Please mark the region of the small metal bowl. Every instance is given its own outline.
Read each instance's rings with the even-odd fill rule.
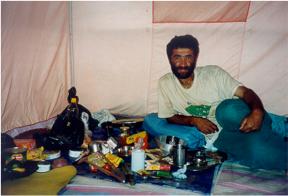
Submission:
[[[192,163],[194,165],[192,166],[198,167],[202,167],[207,166],[207,162],[206,159],[196,158],[195,158]]]
[[[134,148],[134,146],[124,146],[119,148],[118,147],[117,152],[118,156],[127,157],[131,155],[132,151]]]
[[[97,152],[101,152],[102,150],[102,145],[106,142],[101,140],[95,140],[97,141],[93,141],[89,144],[88,149],[89,147],[90,152],[94,153]]]

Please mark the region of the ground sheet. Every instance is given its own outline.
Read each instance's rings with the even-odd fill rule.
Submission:
[[[178,187],[174,187],[170,185],[150,183],[137,183],[134,187],[127,184],[122,184],[110,179],[106,179],[82,175],[78,175],[58,194],[67,195],[74,195],[78,194],[89,195],[115,195],[119,194],[126,195],[155,195],[159,194],[164,195],[204,195],[202,194],[224,195],[288,195],[288,179],[286,174],[282,171],[254,170],[236,163],[230,162],[224,162],[218,172],[215,169],[215,174],[211,182],[215,185],[211,187],[211,192],[203,192],[203,186],[199,185],[200,181],[191,183],[191,189],[183,189]]]
[[[233,195],[288,195],[288,178],[284,171],[257,170],[254,170],[236,163],[230,162],[224,162],[218,176],[217,181],[212,192],[215,195],[228,195],[226,194]]]
[[[162,194],[166,195],[185,194],[203,194],[207,195],[211,194],[211,192],[215,183],[215,179],[222,165],[215,165],[206,170],[197,172],[189,171],[186,172],[187,178],[186,180],[162,179],[156,179],[150,178],[143,180],[137,177],[135,179],[136,185],[132,186],[128,184],[119,183],[112,178],[102,174],[101,173],[93,174],[89,172],[84,172],[80,170],[79,174],[58,194],[67,195],[79,194],[104,195],[113,195],[117,194],[126,195],[147,195],[157,195]]]

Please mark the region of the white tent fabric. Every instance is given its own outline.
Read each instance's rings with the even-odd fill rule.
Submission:
[[[288,115],[288,109],[288,48],[288,2],[252,2],[248,19],[246,26],[243,49],[243,52],[239,66],[239,79],[246,85],[254,89],[261,98],[267,111],[275,113]]]
[[[17,127],[33,124],[50,119],[63,110],[66,104],[67,91],[71,85],[70,73],[74,79],[80,102],[93,112],[103,109],[108,109],[113,113],[132,115],[144,115],[151,112],[157,112],[157,80],[164,74],[171,70],[166,56],[166,45],[172,37],[176,35],[191,34],[198,38],[200,45],[200,55],[198,61],[198,66],[210,64],[216,64],[222,67],[247,86],[255,90],[261,98],[267,110],[279,114],[288,114],[288,71],[287,67],[288,35],[287,18],[288,2],[171,2],[150,2],[72,2],[72,12],[69,13],[69,2],[2,2],[2,27],[1,106],[2,133]],[[69,47],[73,48],[73,74],[70,69]],[[69,43],[69,21],[72,25],[72,39]],[[188,10],[182,12],[183,7]]]
[[[2,26],[1,31],[2,35],[1,46],[2,51],[1,58],[1,116],[2,132],[13,128],[31,124],[46,120],[58,114],[65,107],[66,103],[67,90],[70,86],[69,55],[69,41],[68,10],[67,3],[63,2],[2,2],[1,7],[2,14],[1,23]]]
[[[149,81],[149,69],[151,62],[151,33],[152,29],[151,8],[151,2],[74,2],[72,10],[73,20],[73,39],[75,55],[75,76],[76,86],[79,91],[80,102],[87,106],[92,111],[96,111],[104,108],[109,109],[113,113],[129,114],[140,115],[145,113],[147,94],[147,85]]]

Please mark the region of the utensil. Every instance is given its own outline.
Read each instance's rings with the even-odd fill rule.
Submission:
[[[134,148],[134,146],[124,146],[117,149],[117,154],[121,157],[126,157],[130,156],[132,151]]]

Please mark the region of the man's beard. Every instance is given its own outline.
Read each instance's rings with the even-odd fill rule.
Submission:
[[[193,73],[196,65],[196,62],[195,62],[191,65],[193,66],[181,67],[176,67],[175,65],[171,64],[171,67],[172,71],[177,78],[180,79],[186,79],[190,77]],[[178,72],[181,70],[186,70],[186,72],[184,73]]]

